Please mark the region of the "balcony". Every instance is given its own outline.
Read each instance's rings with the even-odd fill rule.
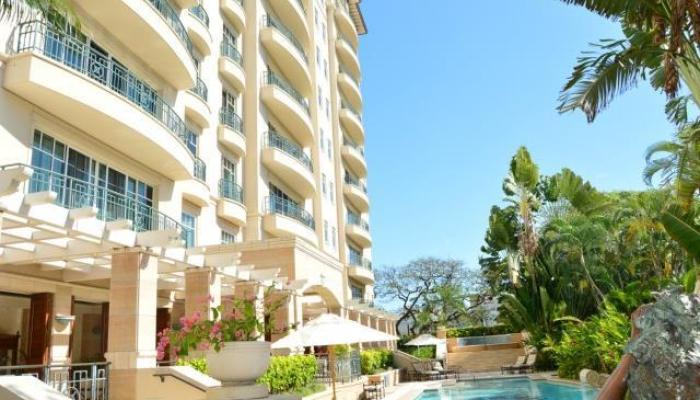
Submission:
[[[220,9],[222,10],[223,14],[229,21],[239,32],[244,32],[246,24],[245,12],[243,6],[242,0],[220,0]]]
[[[184,198],[200,207],[204,207],[208,205],[210,197],[210,191],[208,186],[206,183],[206,165],[203,160],[196,158],[195,159],[193,170],[193,175],[195,179],[193,179],[177,182],[181,185],[182,194]]]
[[[243,204],[243,191],[242,187],[232,181],[223,179],[219,181],[219,202],[217,206],[217,215],[221,218],[240,226],[245,225],[247,213],[246,208]]]
[[[236,89],[241,92],[245,89],[245,74],[242,63],[242,57],[239,51],[234,44],[227,41],[222,41],[221,48],[221,56],[219,60],[219,70],[222,76]]]
[[[208,128],[210,124],[209,119],[210,119],[211,111],[207,102],[208,100],[208,90],[206,84],[199,78],[197,78],[195,87],[185,92],[184,97],[185,114],[187,118],[193,121],[202,128]]]
[[[355,80],[360,81],[361,73],[359,59],[355,50],[347,39],[340,34],[336,40],[336,51],[341,62],[347,69]]]
[[[301,195],[307,198],[312,196],[315,192],[315,183],[311,159],[303,152],[302,148],[293,143],[288,139],[274,132],[271,131],[266,134],[266,141],[262,156],[263,164],[272,172],[280,178]]]
[[[364,151],[363,148],[346,139],[341,148],[341,154],[346,163],[355,174],[356,175],[363,178],[367,175],[367,167],[364,155]]]
[[[363,102],[359,83],[347,70],[347,69],[341,66],[338,76],[338,84],[345,97],[355,110],[362,110]]]
[[[303,46],[289,29],[271,15],[268,14],[263,17],[263,27],[260,32],[260,37],[263,44],[268,52],[275,61],[282,73],[298,86],[303,95],[308,96],[313,92],[313,85],[309,71],[307,57]],[[284,3],[290,0],[278,0],[278,3]]]
[[[302,238],[312,243],[317,244],[317,237],[315,231],[315,225],[313,217],[310,213],[297,204],[289,200],[275,196],[270,196],[265,199],[264,209],[263,226],[264,230],[278,237],[297,237]]]
[[[246,140],[243,131],[242,119],[235,113],[231,111],[222,110],[220,114],[220,124],[218,130],[218,140],[225,148],[242,157],[246,152]]]
[[[311,146],[314,142],[313,128],[311,123],[308,100],[300,94],[288,83],[278,75],[270,71],[263,73],[263,85],[261,89],[261,96],[262,100],[266,106],[292,134],[304,146]]]
[[[370,247],[372,243],[371,238],[369,231],[369,224],[357,214],[348,211],[346,222],[346,233],[352,240],[358,244],[363,247]]]
[[[108,188],[67,175],[31,166],[26,166],[34,171],[26,186],[27,193],[50,192],[56,193],[56,205],[69,209],[92,208],[96,210],[96,218],[106,222],[124,220],[131,221],[131,229],[138,232],[171,230],[176,235],[183,231],[182,225],[174,219],[160,212],[148,204],[152,201],[144,199],[138,200],[134,197],[108,189]]]
[[[196,71],[191,55],[192,45],[185,28],[179,18],[178,14],[166,0],[75,0],[74,3],[99,24],[117,40],[121,42],[132,52],[166,80],[171,85],[179,90],[185,90],[195,85]]]
[[[349,103],[342,99],[341,103],[341,107],[339,115],[340,116],[340,120],[346,132],[350,137],[350,139],[356,143],[364,143],[365,137],[364,127],[363,126],[361,117],[353,107]]]
[[[200,5],[193,6],[188,12],[183,14],[183,22],[187,29],[187,32],[193,44],[203,56],[207,56],[212,53],[213,45],[213,40],[209,28],[209,17],[204,8]]]
[[[356,207],[359,211],[363,212],[367,212],[369,209],[369,197],[368,197],[366,185],[354,179],[347,175],[346,174],[345,180],[345,184],[343,188],[343,192],[352,205]]]
[[[15,52],[7,62],[3,84],[5,88],[89,134],[135,160],[174,180],[191,179],[194,159],[186,148],[186,125],[173,109],[151,88],[123,66],[79,41],[57,33],[39,23],[34,22],[18,26]]]
[[[348,41],[355,50],[359,45],[359,38],[357,30],[351,16],[347,0],[336,0],[336,6],[334,14],[338,29],[345,37],[349,38]]]
[[[375,280],[371,262],[367,259],[352,253],[349,253],[349,260],[347,268],[348,272],[348,276],[363,284],[368,285],[374,284]]]
[[[275,14],[289,26],[290,30],[306,44],[310,43],[310,32],[307,24],[306,15],[306,10],[303,3],[303,0],[277,0],[269,2],[269,3]]]

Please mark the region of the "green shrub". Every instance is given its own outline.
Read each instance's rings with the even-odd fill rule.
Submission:
[[[485,326],[462,328],[451,328],[447,330],[447,338],[455,338],[475,336],[483,336],[504,334],[513,333],[512,328],[507,325],[497,325],[489,327]]]
[[[292,356],[273,356],[270,360],[270,364],[266,373],[258,379],[258,383],[266,384],[271,392],[276,394],[280,393],[295,392],[299,392],[310,386],[314,382],[317,366],[315,357],[312,355],[296,355]]]
[[[208,369],[207,365],[206,358],[202,357],[203,358],[193,358],[189,359],[179,358],[176,363],[176,365],[181,366],[189,366],[198,371],[204,374],[208,374]]]
[[[391,350],[383,349],[379,349],[375,350],[368,350],[360,352],[361,370],[363,375],[373,374],[381,370],[385,370],[393,365],[393,353]]]
[[[401,350],[411,355],[420,359],[435,359],[435,346],[406,346]]]
[[[611,373],[617,365],[623,353],[624,348],[630,335],[630,322],[627,316],[609,307],[608,309],[599,314],[593,316],[584,322],[570,323],[564,328],[561,339],[558,343],[551,343],[551,350],[558,367],[558,373],[559,377],[577,379],[580,370],[585,368],[594,370],[601,373]]]

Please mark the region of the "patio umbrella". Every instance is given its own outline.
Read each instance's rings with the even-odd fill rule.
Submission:
[[[333,314],[324,314],[304,324],[301,328],[272,344],[273,349],[297,348],[315,346],[329,346],[329,364],[333,394],[332,400],[336,400],[335,363],[335,351],[333,345],[347,345],[361,343],[398,340],[397,337],[365,326]]]
[[[422,346],[437,345],[445,343],[447,341],[444,339],[439,339],[429,334],[421,334],[415,338],[410,341],[405,343],[405,345],[412,346]]]

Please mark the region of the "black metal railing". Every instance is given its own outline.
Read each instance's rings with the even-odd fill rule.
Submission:
[[[189,9],[189,12],[194,16],[201,22],[206,26],[209,27],[209,17],[207,13],[201,4],[199,4]]]
[[[347,224],[351,225],[355,225],[360,227],[364,230],[369,232],[370,228],[369,227],[369,223],[360,216],[354,212],[348,211],[347,214],[347,218],[346,220]]]
[[[185,124],[171,106],[165,102],[156,91],[130,71],[109,56],[92,48],[86,43],[63,32],[54,29],[41,22],[32,21],[20,24],[17,28],[16,52],[37,52],[62,64],[90,78],[95,82],[115,92],[133,104],[165,125],[170,132],[185,145],[187,141]]]
[[[279,149],[302,163],[308,170],[313,172],[313,167],[311,159],[303,150],[302,148],[288,139],[273,131],[268,131],[266,138],[266,146],[269,147]]]
[[[266,13],[263,17],[263,27],[270,27],[275,29],[288,39],[289,42],[297,49],[299,53],[302,57],[305,62],[308,63],[307,57],[303,47],[300,42],[296,39],[295,35],[282,23],[271,15]]]
[[[280,214],[294,219],[302,223],[311,229],[315,229],[315,224],[313,216],[299,205],[293,201],[277,196],[274,195],[266,197],[265,201],[264,210],[265,214]]]
[[[344,180],[345,184],[358,188],[366,194],[368,193],[367,189],[366,184],[353,177],[346,173]]]
[[[220,197],[240,203],[243,203],[243,188],[234,181],[229,179],[221,179],[219,182],[219,193]]]
[[[199,158],[195,157],[194,164],[194,168],[193,173],[194,177],[202,181],[206,181],[206,163],[202,160]]]
[[[352,251],[350,252],[349,253],[348,260],[349,264],[353,266],[362,267],[367,269],[372,270],[372,264],[370,260],[366,258],[362,257],[362,255]]]
[[[176,34],[181,41],[186,47],[190,55],[193,53],[192,48],[192,43],[183,24],[182,23],[177,12],[173,8],[167,0],[148,0],[149,3],[159,12],[166,22]]]
[[[190,89],[191,92],[198,96],[206,102],[208,101],[208,89],[206,85],[202,80],[201,78],[197,77],[196,82],[196,84],[194,88]]]
[[[350,78],[359,88],[360,84],[360,83],[358,79],[345,67],[341,64],[339,64],[339,71],[340,73],[345,74],[350,77]]]
[[[230,128],[243,136],[243,128],[242,119],[236,113],[231,110],[221,110],[220,115],[220,123]]]
[[[360,355],[359,351],[353,351],[345,355],[341,355],[337,356],[335,361],[336,371],[336,381],[342,383],[353,382],[362,378]],[[327,354],[316,354],[317,371],[316,376],[317,380],[324,383],[330,383],[331,378],[329,358]]]
[[[111,221],[123,219],[133,221],[132,229],[136,232],[172,229],[180,231],[183,229],[182,225],[174,219],[160,212],[146,203],[151,200],[143,199],[139,200],[135,196],[117,192],[95,184],[64,174],[26,165],[34,171],[26,186],[26,193],[32,193],[50,191],[57,193],[55,204],[70,209],[89,207],[94,207],[98,210],[97,218],[106,221]]]
[[[359,145],[352,140],[346,136],[344,136],[343,139],[343,144],[350,147],[354,149],[364,156],[364,147]]]
[[[221,44],[221,52],[222,56],[226,57],[232,60],[238,64],[238,65],[242,65],[242,57],[238,49],[235,44],[227,40],[223,40]]]
[[[362,121],[362,117],[360,113],[351,105],[345,99],[341,99],[341,109],[345,109],[349,111],[353,114],[361,121]]]
[[[95,363],[77,363],[73,364],[4,366],[0,366],[0,375],[33,376],[73,400],[109,400],[109,376],[110,362],[97,362]]]
[[[266,71],[263,76],[263,83],[268,85],[272,85],[278,87],[289,95],[295,100],[303,107],[307,114],[310,114],[308,100],[304,97],[297,91],[285,80],[278,75],[270,71]]]

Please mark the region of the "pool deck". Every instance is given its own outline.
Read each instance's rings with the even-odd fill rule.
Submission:
[[[415,400],[423,391],[433,389],[439,389],[443,387],[455,385],[460,382],[474,381],[485,379],[501,379],[528,378],[534,380],[547,380],[563,384],[574,385],[578,385],[580,382],[566,379],[562,379],[556,376],[555,372],[540,372],[529,374],[513,374],[503,375],[496,371],[491,372],[468,374],[469,373],[461,374],[457,380],[451,379],[437,381],[409,382],[401,383],[387,389],[387,394],[384,400]]]

